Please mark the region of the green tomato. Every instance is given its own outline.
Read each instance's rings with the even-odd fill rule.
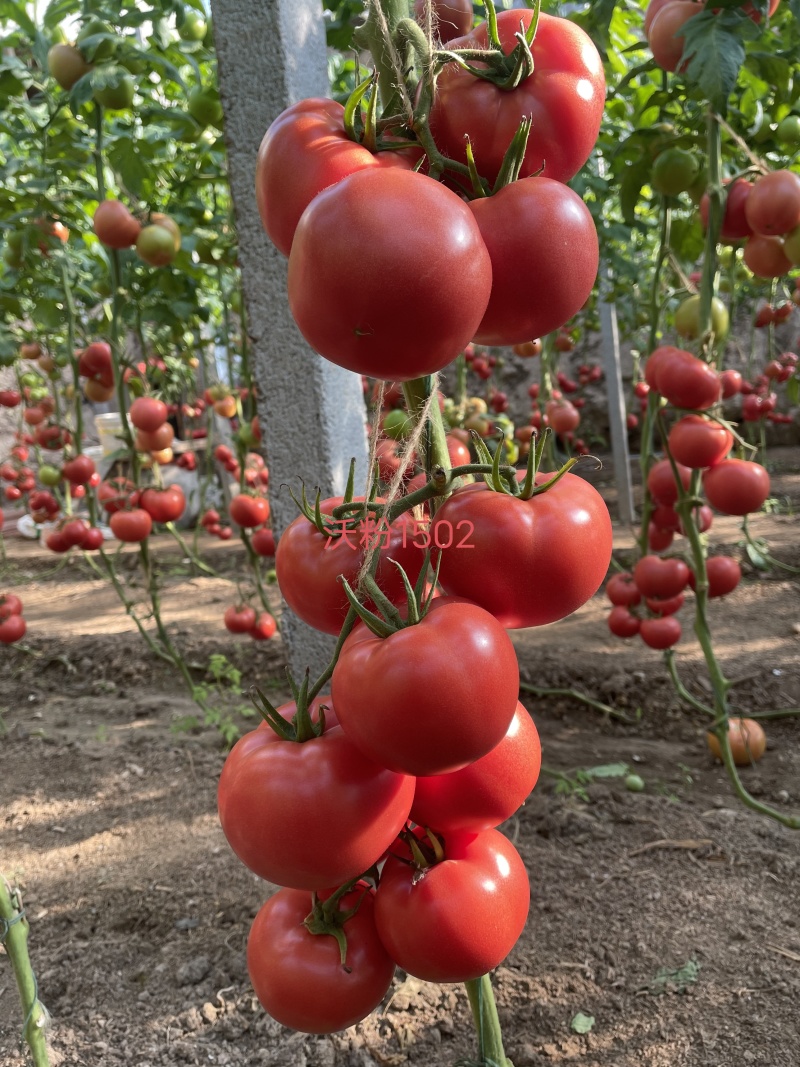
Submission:
[[[384,418],[382,427],[383,431],[387,436],[397,440],[406,438],[413,431],[414,423],[407,413],[399,409],[396,409],[389,412]]]
[[[643,792],[645,789],[645,782],[638,774],[628,774],[624,781],[626,789],[632,792]]]
[[[788,146],[795,147],[800,146],[800,116],[796,115],[787,115],[778,125],[775,132],[776,139],[781,143]]]
[[[82,28],[75,41],[79,46],[90,37],[101,34],[112,35],[114,32],[109,24],[97,18],[91,18]],[[113,55],[118,45],[116,41],[105,40],[100,42],[91,58],[96,61],[107,59]]]
[[[682,337],[689,340],[694,339],[699,335],[700,325],[700,296],[696,295],[687,298],[679,305],[675,313],[675,330]],[[729,316],[727,308],[719,298],[713,297],[711,311],[712,327],[714,334],[719,338],[723,338],[727,335],[729,327]]]
[[[41,377],[37,373],[30,371],[23,373],[20,377],[20,382],[23,387],[31,389],[41,385]]]
[[[691,188],[698,176],[700,168],[697,158],[691,153],[679,148],[670,148],[660,153],[654,162],[651,174],[651,184],[656,191],[666,196],[675,196]]]
[[[219,126],[222,121],[223,114],[218,92],[212,87],[196,87],[189,92],[188,99],[188,111],[199,125],[204,127],[210,125]]]
[[[48,464],[43,464],[39,469],[38,474],[38,478],[42,485],[49,487],[57,486],[61,480],[61,470]]]
[[[9,267],[18,268],[22,265],[24,257],[23,247],[24,235],[22,231],[13,231],[7,235],[5,247],[3,251],[3,258]]]
[[[192,10],[187,10],[178,31],[180,38],[186,41],[201,41],[205,38],[208,28],[206,20],[199,12]]]
[[[131,76],[125,72],[120,78],[117,84],[94,90],[93,97],[98,104],[110,110],[122,110],[130,108],[133,102],[135,90],[135,84]]]

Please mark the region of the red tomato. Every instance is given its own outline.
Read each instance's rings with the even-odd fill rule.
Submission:
[[[665,5],[656,15],[651,24],[648,39],[655,62],[662,70],[673,72],[685,67],[681,63],[685,42],[684,37],[680,32],[685,23],[699,13],[699,5],[691,0],[675,0]]]
[[[167,421],[168,413],[167,406],[163,401],[151,396],[143,396],[135,399],[131,405],[129,413],[130,421],[136,429],[149,433],[154,433]]]
[[[268,500],[264,497],[254,496],[247,494],[240,494],[231,500],[229,511],[231,519],[238,525],[244,528],[252,528],[263,525],[270,516],[270,508]]]
[[[467,443],[462,440],[451,431],[446,436],[446,441],[451,465],[455,467],[471,463],[472,459]]]
[[[97,551],[102,545],[104,540],[104,536],[101,530],[96,527],[87,527],[82,540],[80,546],[83,551]]]
[[[597,236],[592,216],[580,197],[564,184],[546,177],[531,177],[510,184],[491,196],[470,201],[469,205],[475,217],[492,262],[492,289],[488,306],[474,338],[477,343],[488,345],[518,344],[548,333],[568,320],[582,307],[592,290],[597,274],[599,254]],[[556,254],[557,249],[570,249],[569,255]]]
[[[719,398],[721,389],[718,375],[715,369],[704,361],[693,357],[689,359],[683,357],[679,359],[663,359],[658,366],[657,375],[657,389],[665,399],[676,407],[694,410],[704,410],[712,406]]]
[[[420,873],[406,861],[391,854],[385,863],[375,901],[375,919],[378,933],[390,956],[408,973],[424,981],[444,983],[461,982],[480,977],[499,965],[512,949],[526,924],[530,895],[528,876],[518,852],[498,830],[490,829],[479,832],[451,831],[444,841],[445,858]],[[397,845],[396,852],[408,858],[408,847]]]
[[[57,553],[66,553],[73,545],[64,537],[62,528],[57,527],[49,531],[45,537],[45,543],[48,549]]]
[[[340,908],[354,913],[342,924],[347,943],[346,966],[342,965],[339,945],[332,934],[312,934],[303,923],[313,908],[311,893],[300,890],[282,888],[261,907],[253,923],[247,943],[247,966],[254,990],[264,1009],[281,1024],[303,1033],[326,1034],[346,1029],[365,1018],[380,1004],[392,981],[396,966],[378,937],[374,917],[374,895],[371,890],[357,887],[341,898]]]
[[[0,406],[12,408],[18,406],[21,402],[21,394],[16,390],[3,389],[5,390],[0,390]]]
[[[447,65],[437,81],[437,91],[431,115],[431,127],[437,146],[447,157],[466,162],[465,135],[469,136],[479,174],[494,185],[505,154],[524,116],[532,116],[533,124],[520,174],[523,179],[542,170],[542,175],[564,183],[574,176],[587,160],[597,139],[605,101],[605,80],[600,55],[586,32],[566,19],[541,14],[532,50],[535,71],[514,89],[506,91],[461,69],[455,62]],[[509,54],[514,48],[521,23],[526,30],[533,16],[530,10],[498,11],[497,26],[504,53]],[[449,48],[487,49],[490,45],[485,21],[465,36],[451,41]]]
[[[252,535],[251,540],[252,547],[256,554],[262,557],[275,557],[275,540],[273,531],[268,528],[257,529]]]
[[[674,2],[674,0],[650,0],[645,14],[644,23],[644,35],[649,37],[650,28],[655,18],[660,11],[664,7],[669,3]]]
[[[429,2],[432,10],[434,31],[439,40],[444,44],[459,36],[465,34],[471,29],[473,22],[473,6],[471,0],[414,0],[414,16],[424,29],[427,24],[427,7]]]
[[[486,755],[505,735],[515,711],[519,686],[519,671],[514,648],[504,628],[487,611],[458,597],[435,598],[423,620],[380,639],[360,622],[345,641],[332,676],[332,694],[340,722],[348,737],[370,758],[396,771],[415,775],[432,775],[453,772]]]
[[[141,507],[148,513],[155,522],[162,523],[172,522],[180,518],[186,508],[186,501],[183,491],[179,485],[175,484],[164,488],[149,488],[142,492],[140,500]]]
[[[136,432],[135,444],[138,451],[147,452],[160,452],[170,448],[175,436],[175,432],[171,423],[165,422],[154,431],[150,432],[141,430]]]
[[[606,586],[606,594],[612,605],[629,607],[637,605],[641,600],[641,595],[631,573],[623,572],[612,575]]]
[[[703,533],[710,529],[713,522],[713,513],[710,507],[706,505],[702,505],[699,507],[695,507],[692,512],[692,518],[699,533]],[[682,520],[679,526],[679,532],[685,536],[686,532]]]
[[[706,570],[708,582],[708,597],[717,597],[727,595],[737,587],[741,579],[741,567],[735,559],[727,556],[709,556],[706,561]]]
[[[770,477],[765,468],[758,463],[729,457],[703,473],[703,487],[707,498],[712,507],[723,514],[736,515],[743,515],[760,510],[770,491]]]
[[[81,545],[85,536],[87,527],[82,519],[73,518],[65,521],[61,527],[60,532],[64,543],[69,548]]]
[[[485,483],[472,484],[456,491],[437,512],[432,531],[432,543],[442,551],[439,581],[447,593],[465,597],[489,611],[506,627],[517,628],[547,624],[571,614],[595,593],[605,577],[611,557],[612,533],[608,509],[598,492],[584,479],[568,473],[547,491],[526,501],[490,490]],[[552,476],[541,472],[535,478],[539,485]]]
[[[730,431],[715,421],[696,415],[687,415],[675,424],[670,431],[668,441],[669,449],[674,459],[685,466],[694,469],[709,467],[720,461],[730,450],[733,444],[733,437]]]
[[[121,202],[114,200],[103,200],[98,205],[93,218],[93,229],[99,240],[108,247],[118,249],[129,247],[135,244],[141,231],[141,224]]]
[[[662,365],[676,360],[696,358],[692,354],[682,349],[667,345],[656,348],[650,355],[645,364],[644,371],[646,383],[651,388],[658,390],[658,375]]]
[[[275,564],[279,587],[288,605],[305,623],[325,633],[338,634],[350,607],[338,577],[343,574],[353,587],[362,564],[367,543],[380,538],[380,560],[376,576],[380,589],[394,602],[405,600],[405,590],[399,570],[388,560],[395,559],[404,568],[413,585],[417,579],[424,557],[425,532],[418,532],[412,516],[404,514],[392,525],[389,535],[377,529],[374,517],[362,521],[357,529],[344,532],[341,522],[333,528],[342,536],[329,537],[323,534],[303,515],[298,516],[285,531],[278,542]],[[320,506],[323,514],[329,515],[342,501],[341,496],[322,500]]]
[[[724,370],[720,373],[721,395],[723,400],[731,397],[741,392],[742,376],[740,372],[732,369]]]
[[[224,625],[229,632],[238,634],[247,633],[256,624],[256,614],[255,609],[248,605],[239,605],[241,606],[230,605],[226,610],[224,614]]]
[[[646,598],[668,599],[676,596],[686,587],[689,577],[689,568],[681,559],[664,559],[651,555],[646,555],[639,560],[634,568],[633,574],[637,587]]]
[[[682,633],[680,623],[674,615],[642,620],[640,627],[640,635],[645,644],[652,648],[662,650],[672,647],[679,642]]]
[[[274,636],[277,631],[277,623],[273,616],[267,612],[262,612],[258,616],[254,625],[248,632],[250,637],[254,640],[260,641],[267,640]],[[223,530],[220,535],[224,539],[228,539],[224,537],[225,530]]]
[[[661,504],[658,504],[653,510],[651,517],[651,521],[658,530],[676,532],[680,529],[680,519],[673,507]]]
[[[756,234],[748,238],[744,247],[743,258],[745,265],[759,278],[776,278],[788,273],[792,268],[792,264],[785,253],[782,238],[774,236],[764,236]]]
[[[79,375],[90,379],[109,389],[114,386],[114,379],[111,346],[105,342],[92,342],[79,356]]]
[[[439,371],[460,353],[476,332],[488,304],[491,291],[491,260],[471,210],[459,197],[425,175],[402,170],[381,168],[359,171],[316,196],[298,223],[289,262],[288,285],[290,309],[308,344],[327,359],[356,372],[379,378],[403,381]]]
[[[418,777],[410,817],[415,823],[446,834],[455,830],[482,830],[499,825],[514,814],[536,785],[541,767],[541,746],[537,730],[527,709],[518,701],[514,716],[503,739],[486,755],[460,770],[447,774]]]
[[[320,889],[340,885],[362,873],[380,859],[406,821],[413,797],[414,779],[372,762],[353,745],[340,726],[327,720],[322,736],[302,743],[280,739],[266,724],[243,736],[233,748],[224,765],[218,787],[219,817],[227,840],[239,859],[259,876],[273,883],[300,889]],[[312,718],[317,719],[320,705],[331,706],[331,698],[320,697],[312,703]],[[288,721],[296,711],[294,703],[277,709]]]
[[[546,414],[550,425],[554,432],[561,436],[568,434],[575,430],[580,423],[580,414],[573,404],[565,400],[550,400],[546,405]]]
[[[150,514],[142,508],[134,508],[130,510],[119,510],[110,515],[109,524],[114,536],[119,540],[125,542],[140,542],[145,540],[149,535],[152,529],[152,520]]]
[[[630,638],[636,636],[639,632],[640,626],[640,622],[639,618],[631,613],[628,608],[622,605],[618,605],[613,607],[607,618],[607,622],[610,632],[616,636],[622,638]]]
[[[135,489],[133,482],[121,477],[102,482],[97,487],[97,499],[109,515],[121,510],[127,505],[130,495]]]
[[[88,484],[92,476],[95,472],[95,464],[91,458],[83,454],[79,454],[72,459],[64,463],[62,467],[62,476],[75,486],[82,486]]]
[[[673,506],[678,500],[678,488],[669,459],[664,459],[654,463],[648,474],[647,481],[648,488],[653,498],[657,503],[669,506]],[[691,481],[691,470],[680,464],[676,464],[683,489],[688,491]]]
[[[256,166],[256,198],[263,226],[268,236],[283,254],[288,256],[299,220],[306,208],[319,193],[359,170],[392,168],[411,169],[419,157],[419,150],[414,148],[376,153],[351,140],[344,128],[344,107],[330,99],[310,98],[302,100],[283,111],[270,125],[260,145]]]
[[[12,593],[7,593],[0,596],[0,621],[4,620],[13,615],[20,615],[23,610],[23,604],[20,598],[16,595]]]
[[[758,177],[747,200],[745,211],[747,221],[756,235],[779,236],[786,234],[800,224],[800,176],[789,170],[777,170]]]
[[[5,644],[12,644],[19,640],[25,635],[27,627],[24,619],[18,614],[14,614],[9,616],[0,622],[0,643]]]
[[[751,191],[753,187],[752,183],[740,177],[728,186],[724,203],[724,213],[720,236],[721,241],[736,241],[750,236],[753,231],[746,217],[746,205]],[[709,199],[708,194],[704,194],[700,202],[699,209],[702,223],[704,230],[708,227],[709,205]]]
[[[646,604],[648,609],[656,615],[663,617],[669,616],[677,613],[681,608],[685,601],[685,597],[683,593],[676,594],[676,596],[664,599],[650,597],[646,598]]]

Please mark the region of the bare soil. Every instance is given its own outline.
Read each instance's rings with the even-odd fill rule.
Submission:
[[[419,1063],[439,1067],[477,1058],[464,990],[428,985],[398,973],[388,1002],[368,1020],[343,1034],[320,1038],[294,1034],[266,1017],[249,986],[244,954],[249,923],[272,888],[243,868],[226,845],[215,812],[215,788],[226,753],[216,727],[192,723],[196,710],[172,671],[151,656],[107,588],[76,563],[49,575],[55,560],[32,545],[10,542],[4,585],[16,584],[29,626],[26,648],[0,649],[1,871],[23,891],[41,997],[49,1012],[52,1064],[152,1067],[187,1064],[366,1067]],[[598,596],[573,617],[549,628],[515,634],[524,679],[538,687],[576,688],[628,716],[623,722],[567,697],[524,697],[542,736],[546,773],[522,811],[505,826],[531,871],[532,908],[524,936],[494,978],[508,1054],[517,1067],[573,1063],[591,1067],[795,1067],[800,1060],[800,835],[742,806],[703,741],[705,721],[676,698],[659,653],[611,637],[604,624],[606,606]],[[797,576],[747,567],[742,587],[712,608],[712,624],[723,670],[736,682],[731,703],[745,713],[800,705],[800,606]],[[227,634],[220,621],[241,562],[235,548],[220,546],[211,556],[221,578],[194,577],[166,554],[165,614],[199,681],[211,652],[222,652],[241,669],[244,689],[255,681],[279,700],[285,696],[281,640],[259,645]],[[741,773],[752,794],[783,812],[800,811],[800,722],[788,717],[766,723],[770,745],[763,761]],[[21,1015],[8,960],[0,962],[0,1065],[19,1067]],[[784,563],[800,566],[794,517],[762,516],[752,526]],[[677,656],[683,683],[701,700],[708,697],[707,675],[684,608],[686,637]],[[644,793],[627,792],[622,778],[576,779],[576,770],[627,762],[646,781]],[[711,533],[715,549],[739,554],[736,520],[717,520]],[[799,479],[786,476],[780,489],[790,501],[800,499]],[[587,1035],[570,1028],[578,1012],[595,1018]],[[623,563],[630,537],[619,530],[617,555]],[[228,693],[224,703],[232,710],[246,698]]]

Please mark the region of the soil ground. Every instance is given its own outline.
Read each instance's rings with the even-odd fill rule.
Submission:
[[[343,1034],[322,1038],[293,1034],[268,1018],[253,997],[243,957],[250,922],[271,888],[242,867],[227,847],[216,818],[214,789],[226,754],[216,727],[192,723],[196,710],[172,671],[151,656],[107,589],[76,562],[51,575],[55,559],[32,544],[9,542],[6,578],[25,602],[28,652],[14,647],[0,650],[0,779],[4,812],[0,830],[0,870],[22,890],[31,925],[30,948],[42,999],[49,1010],[52,1063],[88,1067],[202,1064],[290,1067],[395,1067],[409,1062],[441,1067],[477,1057],[466,998],[461,987],[427,985],[398,972],[388,1001],[368,1020]],[[546,772],[525,807],[505,826],[531,871],[532,905],[526,932],[494,978],[507,1052],[516,1067],[557,1064],[591,1067],[796,1067],[800,1057],[800,835],[742,806],[704,744],[704,721],[676,698],[659,654],[608,634],[603,600],[598,596],[574,616],[554,626],[515,634],[523,679],[538,686],[576,688],[629,717],[623,722],[567,697],[524,697],[542,736]],[[715,641],[738,711],[755,712],[800,704],[800,606],[797,577],[776,569],[762,574],[745,565],[745,582],[730,598],[711,607]],[[286,696],[281,640],[259,645],[227,634],[220,620],[243,562],[234,547],[220,545],[207,555],[222,577],[191,577],[179,561],[161,553],[167,579],[164,612],[199,681],[211,652],[222,652],[241,669],[243,688],[257,681],[276,701]],[[767,722],[769,745],[763,761],[741,774],[753,795],[783,812],[800,812],[800,721],[788,718]],[[0,1066],[18,1067],[21,1017],[10,967],[0,961]],[[785,514],[759,517],[752,526],[784,563],[800,566],[795,518]],[[689,632],[677,655],[683,683],[702,700],[708,691],[699,647]],[[644,793],[627,792],[622,778],[575,779],[576,770],[627,762],[646,782]],[[737,521],[717,519],[711,537],[717,551],[739,554]],[[800,478],[786,475],[778,491],[797,506]],[[595,1019],[587,1035],[570,1028],[578,1012]],[[620,529],[616,553],[623,562],[630,537]],[[230,708],[246,698],[227,695]]]

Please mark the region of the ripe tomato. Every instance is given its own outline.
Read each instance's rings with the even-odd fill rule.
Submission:
[[[650,597],[646,598],[646,604],[648,609],[656,615],[663,617],[675,614],[680,610],[685,601],[684,593],[680,593],[675,596],[666,599]]]
[[[285,256],[289,255],[297,225],[305,209],[319,193],[359,170],[390,168],[411,169],[419,157],[419,151],[415,148],[374,153],[349,138],[344,127],[344,107],[333,99],[309,98],[295,103],[277,116],[266,132],[259,148],[256,166],[256,200],[264,229],[274,244]]]
[[[446,834],[454,830],[482,830],[499,825],[514,814],[536,785],[541,767],[541,746],[537,730],[527,709],[519,702],[504,738],[486,755],[460,770],[447,774],[418,777],[410,817],[415,823]]]
[[[277,631],[277,623],[273,616],[267,612],[261,612],[258,616],[254,625],[248,631],[249,636],[254,640],[259,641],[268,640],[274,636]],[[225,535],[226,531],[222,530],[219,536],[224,540],[229,539],[230,533],[227,538]]]
[[[640,635],[645,644],[654,649],[663,650],[674,646],[680,639],[682,632],[680,622],[672,615],[641,620]]]
[[[532,116],[533,124],[520,174],[524,178],[542,171],[543,176],[567,183],[587,160],[597,138],[605,100],[605,80],[600,55],[586,32],[566,19],[541,14],[532,50],[535,71],[514,89],[506,91],[461,69],[456,63],[448,64],[437,81],[437,92],[431,114],[431,129],[438,148],[447,156],[466,163],[465,135],[469,136],[479,174],[494,185],[505,154],[524,116]],[[517,43],[515,36],[522,24],[527,30],[533,16],[530,10],[498,11],[497,28],[504,53],[509,54]],[[467,35],[450,41],[449,48],[485,49],[490,47],[486,22],[481,23]]]
[[[515,711],[519,686],[519,671],[513,645],[501,624],[487,611],[458,597],[436,597],[422,620],[381,639],[360,622],[345,641],[332,676],[332,694],[340,722],[348,737],[370,758],[404,774],[431,775],[453,772],[486,755],[505,735]]]
[[[13,614],[0,621],[0,643],[5,644],[12,644],[19,640],[25,635],[27,627],[25,621],[21,615],[17,614]]]
[[[676,407],[694,410],[704,410],[710,407],[719,399],[720,391],[719,375],[708,363],[694,357],[690,359],[682,357],[678,359],[662,359],[657,368],[657,387],[662,396]]]
[[[350,607],[338,576],[343,575],[353,587],[363,561],[365,547],[375,539],[380,538],[380,559],[376,577],[379,587],[394,602],[405,600],[405,591],[399,571],[389,560],[393,559],[402,565],[413,585],[423,563],[425,537],[418,533],[410,514],[403,514],[392,526],[388,535],[377,528],[374,517],[362,521],[357,529],[344,532],[341,522],[333,529],[342,536],[330,538],[323,534],[303,515],[298,516],[284,532],[279,540],[275,555],[275,566],[280,590],[291,610],[309,625],[325,633],[338,634]],[[343,501],[341,496],[321,500],[320,509],[325,516]]]
[[[730,556],[709,556],[706,561],[706,571],[708,582],[708,597],[717,597],[727,595],[737,587],[741,579],[741,568],[738,562]]]
[[[374,917],[374,893],[365,887],[357,887],[340,899],[341,910],[355,910],[342,926],[347,942],[346,966],[342,965],[339,945],[333,935],[311,933],[303,922],[312,910],[312,897],[308,891],[282,888],[261,907],[253,923],[247,943],[247,967],[256,995],[267,1013],[283,1025],[304,1033],[324,1034],[344,1030],[365,1018],[380,1004],[392,981],[396,966],[378,937]]]
[[[147,488],[141,495],[140,502],[141,506],[151,517],[155,522],[162,523],[172,522],[180,518],[186,508],[186,501],[183,491],[179,485],[172,485],[165,488]]]
[[[648,474],[647,481],[647,486],[653,498],[657,503],[669,506],[673,506],[678,500],[678,488],[670,461],[666,458],[653,464]],[[691,483],[691,470],[681,464],[676,464],[683,489],[688,491]]]
[[[86,528],[80,546],[83,551],[96,551],[102,546],[104,539],[103,533],[99,528],[90,526]]]
[[[661,10],[664,7],[669,3],[674,2],[674,0],[650,0],[645,13],[644,22],[644,32],[646,37],[649,37],[650,28],[655,18]],[[701,0],[696,0],[699,4]]]
[[[432,528],[432,544],[442,549],[439,581],[448,594],[463,596],[491,612],[508,629],[548,624],[572,613],[597,591],[607,572],[611,554],[612,532],[608,509],[598,492],[587,481],[568,473],[547,491],[526,501],[489,490],[485,483],[477,483],[457,490],[438,511]],[[535,478],[539,485],[552,476],[541,472]]]
[[[759,510],[769,495],[770,489],[770,477],[765,468],[758,463],[729,457],[703,473],[703,487],[707,498],[712,507],[723,514],[736,515],[744,515]]]
[[[239,526],[245,528],[252,528],[263,525],[269,517],[270,509],[268,500],[264,497],[245,494],[240,494],[231,500],[229,511],[231,519]]]
[[[738,178],[732,184],[728,185],[724,203],[724,212],[720,235],[721,241],[736,241],[751,235],[753,231],[746,217],[746,205],[753,187],[752,183],[743,178]],[[709,207],[709,199],[708,194],[703,194],[699,207],[702,224],[704,229],[708,227]]]
[[[141,224],[121,202],[116,200],[104,200],[98,206],[93,217],[93,229],[99,240],[108,247],[119,249],[129,247],[135,244],[141,230]]]
[[[778,278],[792,270],[792,263],[786,255],[781,238],[776,236],[766,236],[755,234],[748,238],[744,246],[743,259],[745,264],[757,277],[766,278]]]
[[[134,483],[125,478],[119,477],[110,480],[101,482],[97,488],[97,499],[109,515],[122,509],[127,505],[130,495],[135,489]]]
[[[684,37],[680,32],[685,23],[700,12],[699,5],[691,0],[674,0],[661,8],[651,23],[648,39],[655,62],[662,70],[674,72],[685,67],[681,63],[685,42]]]
[[[683,561],[675,558],[665,559],[651,555],[646,555],[639,560],[634,568],[633,574],[637,587],[645,597],[667,599],[677,596],[687,585],[689,578],[689,568]]]
[[[135,399],[131,405],[129,413],[130,421],[135,428],[146,433],[154,433],[167,422],[168,412],[167,405],[156,397],[148,396],[143,396]]]
[[[800,176],[789,170],[776,170],[762,176],[756,181],[746,203],[745,212],[747,221],[754,232],[759,235],[770,236],[780,236],[788,233],[800,224]]]
[[[359,171],[319,194],[308,206],[298,225],[289,260],[288,287],[290,308],[301,332],[316,351],[336,364],[372,377],[402,381],[439,371],[460,353],[476,332],[488,304],[492,286],[490,256],[470,208],[444,186],[422,174],[391,168],[375,168]]]
[[[414,0],[414,16],[422,26],[426,28],[427,8],[429,2],[432,9],[434,31],[439,40],[444,44],[459,36],[466,34],[471,29],[473,22],[473,6],[471,0]]]
[[[21,394],[16,390],[5,389],[0,391],[0,406],[11,408],[18,406],[21,402]]]
[[[573,432],[580,423],[580,413],[571,402],[563,400],[550,400],[546,405],[546,413],[549,424],[555,433],[561,436]]]
[[[733,437],[729,430],[715,421],[696,415],[688,415],[679,420],[669,432],[668,443],[669,449],[674,459],[685,466],[694,469],[704,468],[712,466],[726,456],[733,444]]]
[[[79,357],[79,375],[91,379],[108,388],[113,388],[114,381],[111,346],[106,342],[99,341],[89,344]]]
[[[747,766],[761,759],[766,749],[766,735],[760,724],[755,720],[746,718],[730,717],[727,724],[728,737],[734,764],[738,766]],[[714,734],[709,732],[706,736],[709,749],[717,759],[722,760],[722,754],[719,740]]]
[[[380,937],[390,956],[408,973],[424,981],[444,983],[461,982],[480,977],[499,965],[512,949],[524,928],[529,907],[530,889],[526,869],[516,849],[498,830],[488,829],[480,832],[450,831],[443,842],[445,858],[419,873],[407,861],[408,847],[398,843],[384,866],[375,901],[375,922]]]
[[[275,540],[273,531],[268,528],[257,529],[252,535],[251,540],[252,547],[256,554],[262,557],[275,557]]]
[[[154,431],[150,432],[137,429],[135,440],[135,445],[138,451],[145,452],[161,452],[171,448],[176,433],[171,423],[165,422]]]
[[[656,528],[663,531],[677,532],[680,527],[680,519],[674,508],[668,505],[658,504],[653,510],[651,517],[651,521]]]
[[[506,186],[491,196],[469,202],[492,261],[492,289],[488,306],[474,338],[477,343],[488,345],[518,344],[548,333],[568,320],[582,307],[592,290],[597,274],[599,255],[597,235],[590,212],[578,195],[559,181],[544,177],[530,177]],[[570,248],[570,255],[558,255],[555,250]]]
[[[732,369],[727,369],[720,373],[721,394],[722,400],[727,399],[741,392],[742,376],[740,372]]]
[[[114,536],[122,542],[140,542],[145,540],[149,535],[152,529],[152,520],[150,514],[142,508],[137,507],[129,510],[118,510],[110,515],[109,524]]]
[[[658,375],[662,366],[671,361],[689,358],[695,358],[691,353],[673,346],[659,346],[650,355],[645,364],[644,371],[646,383],[650,388],[658,389]]]
[[[75,486],[80,486],[88,484],[92,476],[95,472],[95,465],[93,461],[90,457],[83,454],[79,454],[72,459],[64,463],[62,467],[62,476]]]
[[[16,595],[12,593],[0,594],[0,622],[13,615],[20,615],[23,610],[23,604],[20,598]]]
[[[629,607],[637,605],[641,600],[641,595],[631,573],[625,572],[613,574],[606,586],[605,592],[612,605]]]
[[[610,632],[618,637],[626,639],[636,636],[639,632],[640,626],[640,622],[639,618],[631,613],[628,608],[622,605],[618,605],[613,607],[607,618],[607,622]]]
[[[340,885],[362,873],[379,860],[406,822],[413,797],[415,779],[392,771],[368,759],[347,737],[333,714],[326,713],[326,728],[321,736],[301,743],[283,740],[266,724],[243,736],[228,755],[218,785],[218,802],[220,821],[227,840],[239,859],[259,876],[273,883],[299,889],[320,889]],[[330,698],[320,697],[312,703],[312,718],[317,719],[320,706],[332,707]],[[288,720],[295,714],[295,704],[286,704],[277,710]]]

